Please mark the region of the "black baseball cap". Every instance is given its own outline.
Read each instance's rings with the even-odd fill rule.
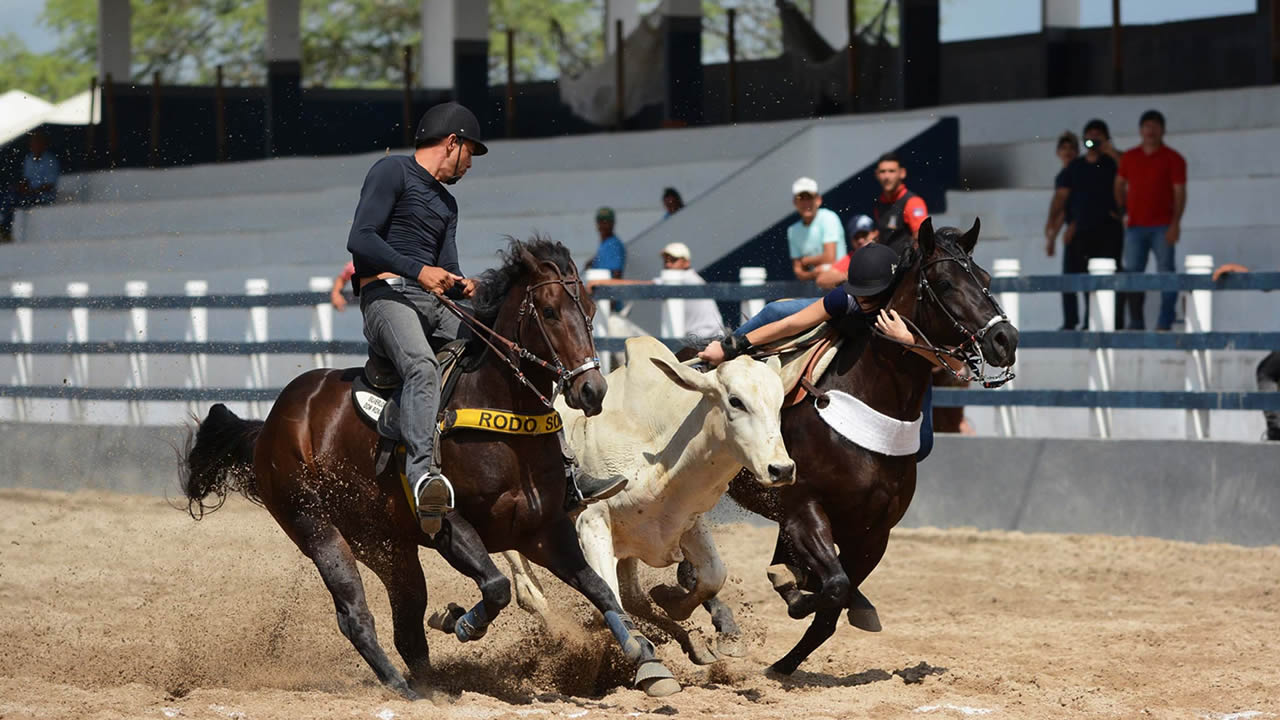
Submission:
[[[436,105],[426,111],[419,122],[415,138],[417,144],[446,137],[452,133],[475,144],[473,155],[478,156],[487,154],[488,150],[481,139],[480,125],[477,118],[469,109],[455,102],[449,102]]]
[[[889,246],[879,243],[870,243],[856,251],[851,258],[847,281],[841,286],[849,295],[857,297],[869,297],[878,295],[893,285],[900,261],[899,254]]]

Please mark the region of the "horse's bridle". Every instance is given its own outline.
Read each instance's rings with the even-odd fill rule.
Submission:
[[[916,294],[917,308],[926,296],[950,320],[955,330],[968,339],[953,348],[941,347],[931,341],[914,321],[904,316],[904,321],[921,341],[920,343],[903,343],[879,333],[882,337],[909,348],[923,349],[935,355],[941,365],[956,378],[968,382],[981,382],[984,388],[1000,387],[1015,377],[1011,367],[1001,368],[996,375],[987,376],[988,366],[982,354],[981,344],[988,332],[999,323],[1007,321],[1007,316],[987,287],[979,279],[973,269],[972,258],[966,255],[959,257],[939,250],[940,257],[920,263]],[[958,263],[973,280],[995,312],[991,319],[982,327],[975,331],[968,328],[953,314],[933,289],[926,276],[926,270],[935,265],[949,261]],[[946,362],[946,358],[960,360],[969,371],[968,375],[963,375]]]
[[[507,363],[517,380],[524,385],[549,409],[554,408],[554,399],[578,376],[591,370],[600,368],[600,362],[595,350],[590,321],[576,287],[580,286],[576,270],[567,278],[553,262],[543,260],[539,262],[553,268],[558,278],[527,285],[518,311],[515,341],[510,340],[465,311],[450,299],[440,296],[441,302],[463,322],[473,329],[483,342]],[[547,332],[534,303],[533,294],[536,289],[557,283],[574,301],[574,306],[578,309],[591,344],[592,355],[572,370],[566,369]],[[552,362],[548,362],[526,348],[521,340],[525,320],[531,315],[534,319],[545,343],[552,355]],[[549,399],[527,378],[520,365],[520,361],[528,361],[554,374],[557,380]]]

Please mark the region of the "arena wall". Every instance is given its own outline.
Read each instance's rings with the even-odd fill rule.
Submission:
[[[1265,444],[1183,441],[1120,441],[938,436],[932,456],[920,466],[919,485],[903,525],[1080,533],[1153,536],[1197,542],[1226,542],[1247,545],[1280,545],[1280,478],[1276,473],[1277,448]],[[177,427],[149,427],[0,423],[0,456],[7,471],[0,476],[0,486],[71,491],[85,489],[163,495],[178,500],[176,448],[180,447],[184,433]],[[715,516],[741,519],[741,514],[722,509]]]

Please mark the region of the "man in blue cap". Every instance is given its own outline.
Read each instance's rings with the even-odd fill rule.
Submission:
[[[475,289],[474,281],[461,274],[455,238],[458,219],[457,202],[445,186],[457,183],[471,167],[473,157],[487,154],[476,115],[458,103],[445,103],[429,108],[418,125],[413,155],[391,155],[377,160],[366,176],[347,243],[355,267],[353,289],[359,297],[365,335],[373,352],[389,360],[403,380],[400,417],[402,437],[406,446],[406,476],[412,480],[422,529],[433,537],[441,528],[443,516],[454,506],[453,488],[434,461],[434,435],[441,381],[431,339],[443,342],[457,337],[459,322],[439,301],[437,296],[470,297]]]

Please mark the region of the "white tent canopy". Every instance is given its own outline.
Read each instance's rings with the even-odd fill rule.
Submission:
[[[0,95],[0,144],[6,143],[43,124],[82,125],[88,122],[99,123],[101,107],[100,97],[91,97],[90,91],[85,91],[55,105],[26,91],[14,89]],[[90,120],[90,108],[92,104],[93,116]],[[101,91],[93,91],[96,96]]]

